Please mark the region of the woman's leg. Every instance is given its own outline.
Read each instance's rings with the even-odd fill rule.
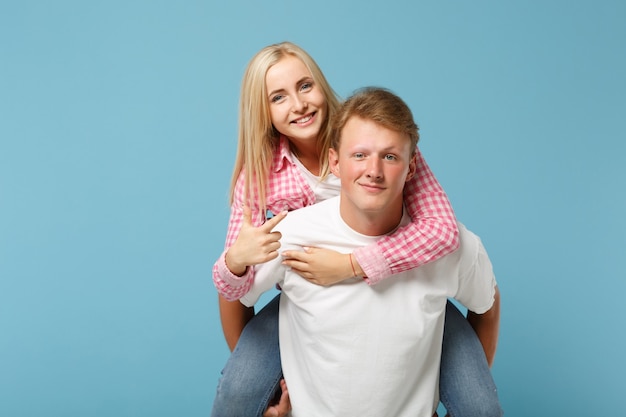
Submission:
[[[503,413],[498,399],[497,392],[482,346],[475,332],[466,319],[453,303],[447,302],[440,373],[440,397],[450,417],[501,417]]]
[[[267,408],[269,401],[273,398],[282,377],[278,336],[278,312],[280,297],[280,293],[247,323],[236,346],[224,368],[218,385],[211,415],[213,417],[261,417]]]

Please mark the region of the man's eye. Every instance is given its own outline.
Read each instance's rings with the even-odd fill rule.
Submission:
[[[388,155],[385,155],[385,160],[392,161],[393,161],[397,159],[395,155],[390,154],[386,154]]]
[[[353,158],[360,159],[364,158],[365,155],[362,153],[355,153],[353,156],[355,157]]]

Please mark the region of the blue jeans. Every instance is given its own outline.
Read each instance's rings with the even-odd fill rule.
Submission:
[[[451,417],[501,417],[503,413],[498,399],[496,387],[493,379],[481,344],[475,332],[467,320],[454,304],[447,301],[440,369],[440,399]]]
[[[211,417],[261,417],[278,388],[282,375],[278,339],[278,310],[280,294],[273,298],[246,326],[235,349],[232,353],[222,372],[212,410]],[[441,400],[451,417],[481,417],[502,416],[496,389],[482,347],[475,333],[463,315],[451,302],[447,303],[440,375],[440,394]]]

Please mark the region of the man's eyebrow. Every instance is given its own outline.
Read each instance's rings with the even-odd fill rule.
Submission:
[[[392,145],[384,148],[378,149],[377,148],[376,152],[381,153],[387,153],[389,152],[394,153],[398,153],[402,152],[402,150],[400,146],[396,145]],[[358,152],[369,151],[371,152],[371,149],[359,144],[358,144],[354,146],[354,150]]]

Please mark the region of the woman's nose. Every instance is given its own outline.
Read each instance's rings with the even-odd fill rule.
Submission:
[[[295,113],[299,113],[303,112],[308,106],[308,103],[296,96],[293,100],[292,103],[292,111]]]

